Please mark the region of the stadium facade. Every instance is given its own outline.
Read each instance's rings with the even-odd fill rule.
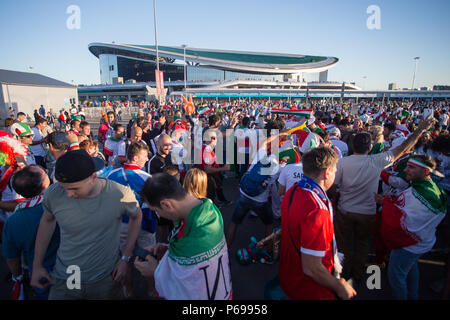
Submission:
[[[282,82],[290,81],[306,83],[306,79],[311,79],[311,75],[315,75],[317,82],[323,83],[327,81],[327,70],[338,63],[338,58],[332,57],[271,53],[190,48],[191,47],[158,46],[159,66],[164,73],[164,80],[170,82],[178,81],[199,82],[255,81]],[[156,46],[107,43],[90,43],[89,51],[99,59],[101,84],[111,84],[118,83],[117,78],[126,82],[155,82],[156,56]]]

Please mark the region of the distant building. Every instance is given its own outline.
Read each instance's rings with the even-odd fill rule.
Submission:
[[[433,88],[433,90],[450,90],[450,86],[448,85],[434,85]]]
[[[16,116],[18,112],[23,112],[33,119],[34,109],[38,110],[41,104],[48,112],[51,107],[56,114],[60,109],[65,108],[68,112],[71,104],[78,104],[78,98],[77,87],[67,83],[35,73],[22,72],[0,69],[0,119],[3,120],[10,116],[12,113]]]
[[[389,84],[388,85],[388,90],[396,90],[397,88],[397,84],[395,83],[391,83]]]
[[[421,87],[420,90],[423,91],[427,91],[430,89],[427,87]]]

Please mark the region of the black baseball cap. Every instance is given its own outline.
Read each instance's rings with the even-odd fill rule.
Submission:
[[[64,183],[72,183],[81,181],[91,176],[96,170],[94,162],[92,158],[85,150],[80,149],[78,150],[68,151],[63,155],[56,161],[55,172],[55,177],[57,181]]]

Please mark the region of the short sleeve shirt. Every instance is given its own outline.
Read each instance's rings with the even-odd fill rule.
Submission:
[[[322,258],[322,263],[330,273],[334,263],[332,245],[334,229],[330,214],[327,207],[318,197],[314,197],[313,193],[295,186],[295,192],[288,212],[288,206],[291,194],[294,189],[292,186],[286,194],[283,199],[281,207],[281,227],[283,231],[283,236],[281,240],[281,250],[278,273],[280,281],[280,285],[289,298],[297,300],[301,300],[334,299],[334,293],[328,289],[319,285],[310,277],[304,274],[302,264],[300,252],[309,255]]]
[[[302,163],[295,163],[293,164],[289,164],[282,168],[281,171],[280,175],[278,179],[278,182],[286,188],[286,192],[288,190],[296,183],[301,179],[303,172],[303,168]]]
[[[199,169],[204,170],[204,169],[206,165],[211,166],[217,168],[218,166],[218,164],[216,162],[216,156],[213,150],[210,146],[206,145],[203,145],[202,148],[202,163],[203,164],[199,165]]]
[[[123,186],[116,182],[104,179],[106,183],[102,191],[96,197],[75,199],[67,196],[66,191],[57,183],[53,184],[45,191],[43,205],[44,211],[54,215],[60,228],[61,242],[58,250],[56,264],[52,276],[61,279],[65,279],[69,276],[66,272],[67,267],[71,265],[79,265],[81,272],[81,282],[95,282],[103,279],[111,273],[119,257],[120,230],[122,214],[133,216],[137,213],[139,206],[134,193],[129,187]]]
[[[382,153],[371,155],[353,155],[339,159],[334,183],[340,185],[340,195],[338,207],[343,213],[348,212],[373,215],[376,213],[376,205],[373,194],[378,192],[378,184],[380,176],[382,170],[393,164],[394,158],[392,152],[382,152]]]

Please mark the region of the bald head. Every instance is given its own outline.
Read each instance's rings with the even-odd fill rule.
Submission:
[[[170,153],[172,145],[172,140],[170,136],[166,134],[163,134],[159,136],[158,141],[158,150],[161,155],[166,156]]]
[[[136,142],[141,140],[143,135],[143,129],[140,127],[136,127],[131,131],[133,131],[132,134],[131,140]]]

